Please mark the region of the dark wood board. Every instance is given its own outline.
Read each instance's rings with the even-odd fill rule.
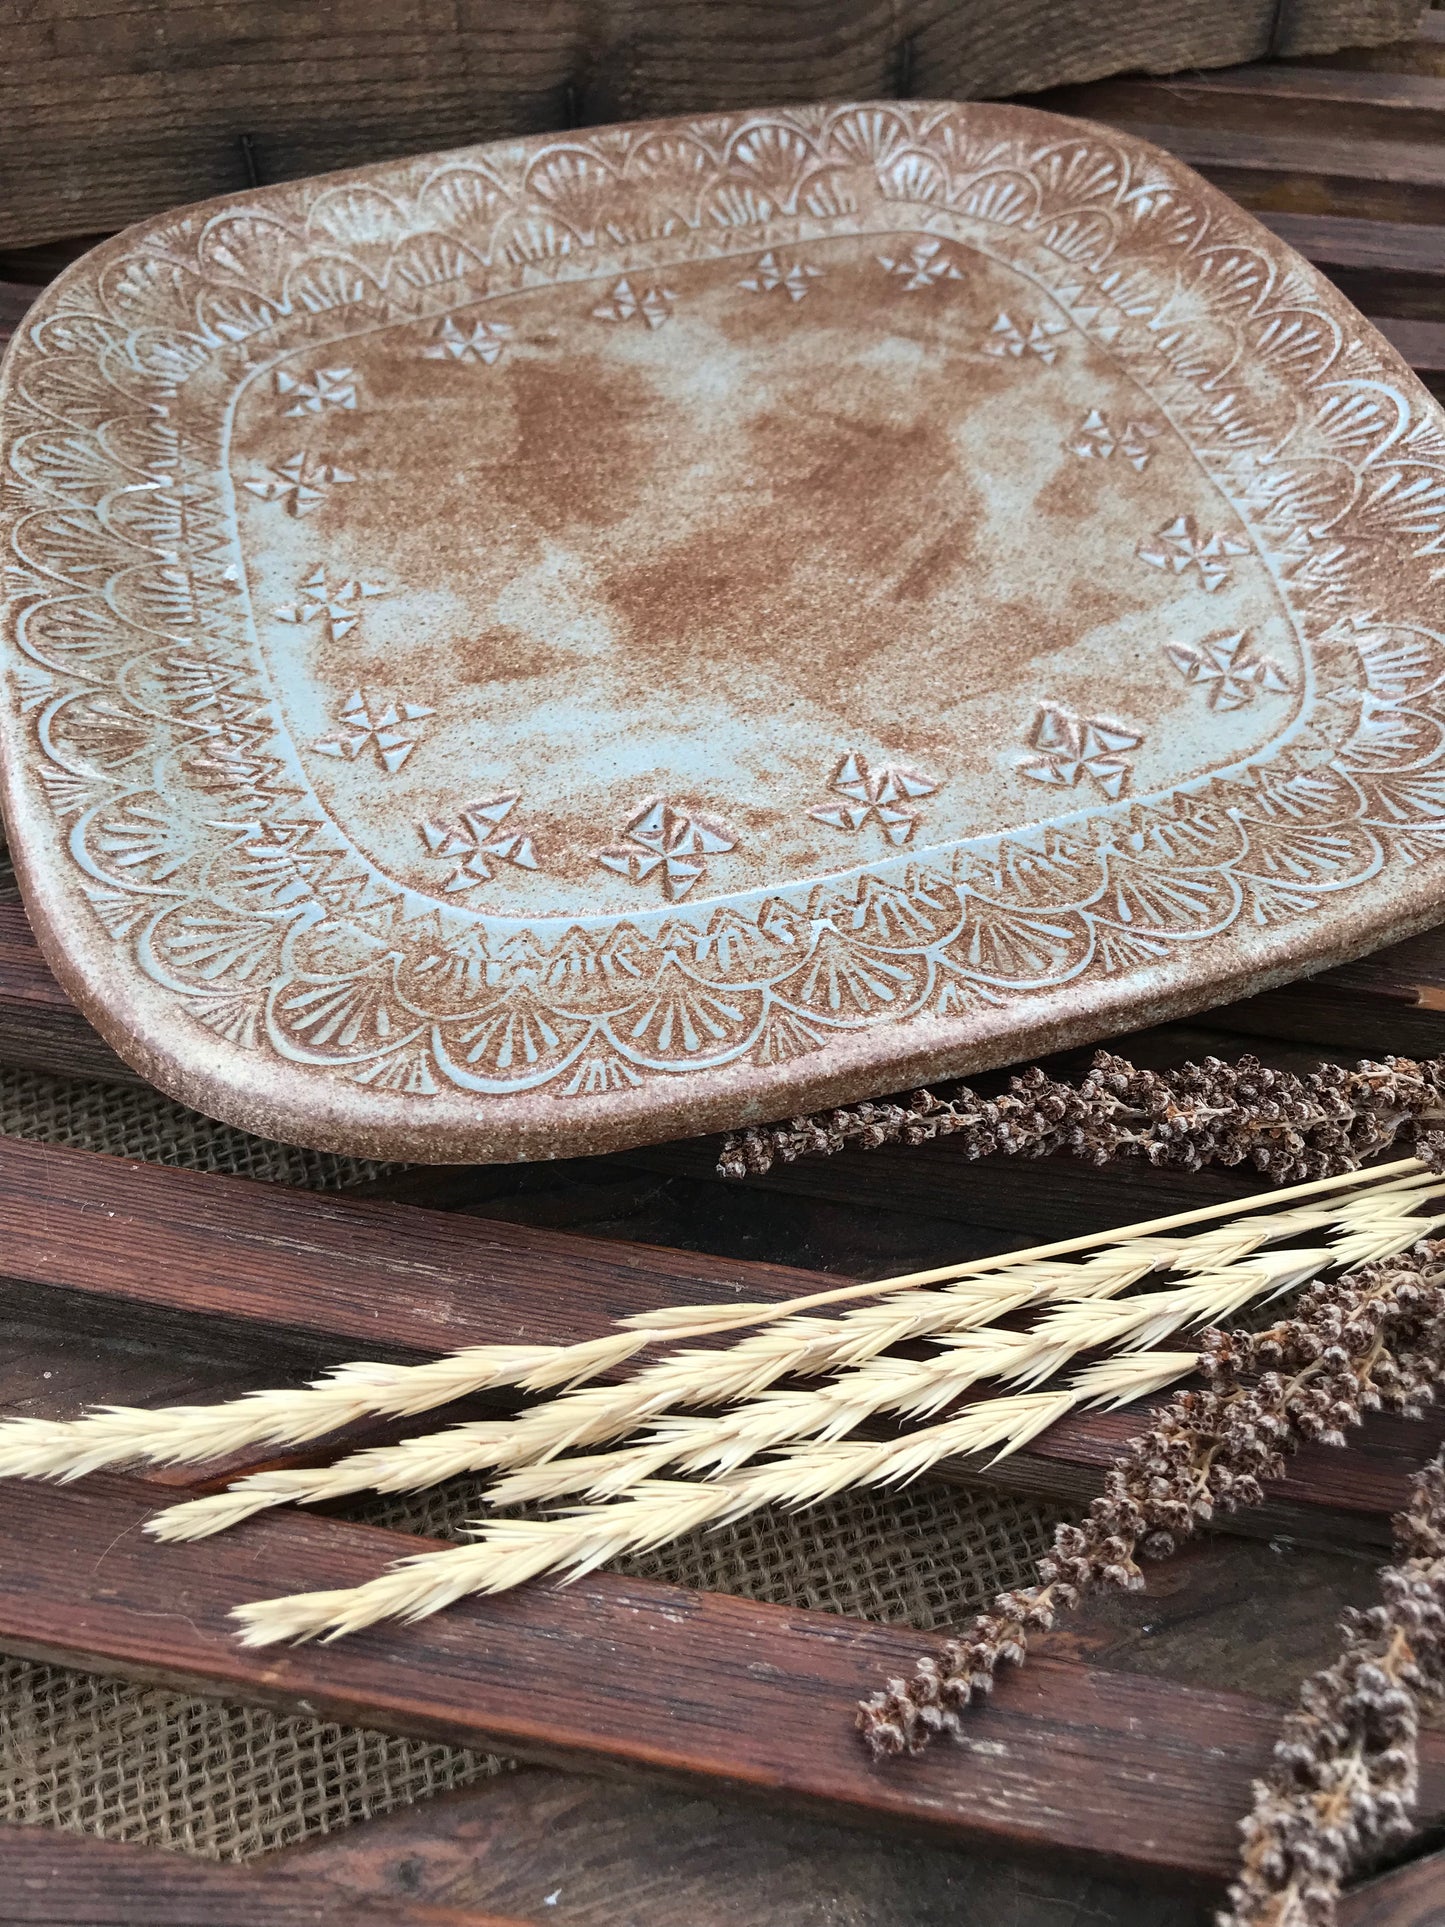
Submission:
[[[729,1927],[797,1920],[820,1927],[1018,1927],[1021,1918],[1074,1927],[1116,1919],[1125,1901],[1115,1885],[1034,1855],[1026,1862],[944,1854],[921,1842],[910,1843],[907,1875],[891,1860],[880,1862],[863,1835],[790,1816],[692,1799],[662,1789],[522,1772],[492,1786],[484,1799],[451,1795],[393,1814],[355,1835],[318,1840],[275,1857],[274,1869],[324,1877],[358,1896],[418,1897],[441,1905],[498,1904],[546,1913],[560,1927]],[[1445,1858],[1434,1856],[1373,1879],[1342,1900],[1338,1927],[1441,1927],[1445,1920]],[[1213,1911],[1177,1892],[1161,1891],[1132,1900],[1130,1927],[1205,1927]]]
[[[147,1543],[139,1529],[156,1496],[146,1481],[101,1476],[64,1491],[42,1484],[17,1484],[0,1519],[0,1645],[28,1657],[104,1667],[335,1718],[576,1767],[587,1762],[725,1788],[867,1824],[889,1824],[1019,1852],[1042,1849],[1168,1879],[1221,1880],[1233,1862],[1237,1819],[1273,1743],[1279,1712],[1270,1702],[1052,1656],[1049,1642],[977,1712],[964,1743],[891,1768],[872,1765],[849,1730],[851,1706],[882,1677],[907,1670],[934,1642],[920,1633],[601,1575],[562,1589],[539,1586],[489,1601],[469,1601],[409,1628],[375,1628],[334,1644],[247,1651],[235,1642],[227,1611],[241,1599],[265,1592],[356,1584],[393,1558],[433,1543],[327,1519],[275,1514],[201,1546]],[[1422,1739],[1422,1814],[1445,1813],[1445,1733]],[[1088,1645],[1087,1619],[1059,1642]]]
[[[1437,1852],[1364,1883],[1346,1896],[1340,1907],[1338,1927],[1445,1927],[1445,1852]]]
[[[1127,1908],[1131,1927],[1207,1927],[1205,1905],[1177,1889],[1132,1895],[1115,1881],[1036,1854],[1025,1860],[961,1853],[919,1839],[893,1840],[750,1802],[711,1798],[658,1785],[523,1770],[490,1783],[481,1797],[447,1796],[394,1813],[349,1836],[318,1839],[275,1857],[274,1871],[319,1876],[360,1896],[413,1896],[434,1904],[503,1906],[556,1927],[878,1927],[1021,1927],[1036,1920],[1050,1927],[1114,1921]]]
[[[0,1923],[22,1927],[343,1927],[352,1922],[389,1923],[389,1927],[525,1927],[525,1923],[490,1912],[413,1903],[398,1894],[376,1906],[327,1882],[290,1869],[284,1879],[103,1840],[55,1833],[45,1828],[0,1826]]]
[[[310,1349],[318,1366],[355,1354],[405,1360],[477,1343],[555,1342],[599,1335],[618,1318],[673,1303],[773,1302],[833,1285],[830,1275],[569,1235],[396,1203],[312,1195],[10,1139],[0,1139],[0,1277],[90,1306],[89,1327],[122,1336],[135,1309],[173,1316],[177,1342],[244,1331]],[[1378,1544],[1388,1515],[1403,1502],[1417,1457],[1445,1427],[1433,1418],[1414,1428],[1378,1416],[1355,1452],[1309,1447],[1270,1495],[1275,1505],[1249,1525]],[[1081,1413],[1059,1424],[1013,1460],[1003,1482],[1036,1493],[1078,1499],[1097,1489],[1101,1472],[1142,1422],[1138,1412]],[[1165,1211],[1192,1194],[1181,1186],[1155,1205]],[[195,1483],[197,1475],[178,1469],[167,1476],[175,1484]],[[973,1182],[988,1185],[992,1173],[973,1169]]]
[[[994,95],[1133,68],[1173,69],[1401,36],[1419,18],[1419,0],[1295,0],[1285,9],[1272,0],[1135,0],[1127,10],[1100,8],[1091,0],[951,0],[797,0],[785,7],[678,0],[491,0],[485,5],[426,0],[385,8],[344,0],[320,10],[255,0],[238,9],[159,0],[37,0],[7,11],[0,85],[0,248],[109,229],[181,202],[392,155],[563,127],[797,100]]]

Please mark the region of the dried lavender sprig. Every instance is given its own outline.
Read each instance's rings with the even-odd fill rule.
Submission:
[[[1005,1093],[988,1099],[964,1085],[946,1094],[920,1088],[908,1097],[862,1103],[732,1134],[725,1141],[716,1166],[720,1175],[735,1178],[765,1174],[775,1162],[835,1154],[849,1145],[917,1144],[954,1135],[968,1160],[998,1153],[1036,1157],[1064,1151],[1098,1165],[1119,1156],[1142,1156],[1154,1165],[1196,1170],[1207,1164],[1249,1164],[1276,1183],[1295,1182],[1353,1169],[1391,1144],[1445,1124],[1445,1058],[1362,1060],[1353,1070],[1324,1062],[1306,1077],[1267,1068],[1250,1054],[1231,1065],[1213,1056],[1166,1072],[1139,1070],[1123,1057],[1102,1050],[1078,1086],[1051,1078],[1037,1065],[1011,1079]]]
[[[1104,1492],[1081,1524],[1058,1527],[1052,1552],[1039,1562],[1040,1584],[1000,1595],[963,1638],[949,1642],[938,1657],[921,1660],[912,1680],[895,1679],[859,1706],[858,1726],[875,1757],[919,1752],[938,1731],[959,1736],[963,1713],[974,1694],[989,1692],[999,1664],[1024,1660],[1030,1631],[1050,1629],[1058,1611],[1101,1585],[1136,1590],[1144,1584],[1135,1556],[1163,1557],[1215,1513],[1262,1502],[1263,1481],[1279,1475],[1287,1455],[1306,1439],[1339,1444],[1367,1410],[1383,1406],[1417,1416],[1445,1375],[1445,1241],[1422,1241],[1413,1252],[1309,1287],[1292,1317],[1258,1334],[1207,1332],[1198,1365],[1207,1389],[1179,1393],[1109,1471]]]
[[[1335,1927],[1337,1902],[1344,1880],[1357,1865],[1408,1834],[1418,1793],[1418,1727],[1423,1706],[1445,1698],[1445,1455],[1444,1451],[1414,1478],[1411,1505],[1393,1521],[1399,1559],[1380,1573],[1381,1603],[1366,1612],[1348,1611],[1342,1624],[1347,1640],[1339,1660],[1304,1682],[1298,1710],[1288,1717],[1268,1774],[1255,1784],[1254,1810],[1242,1825],[1244,1844],[1240,1873],[1218,1927]]]

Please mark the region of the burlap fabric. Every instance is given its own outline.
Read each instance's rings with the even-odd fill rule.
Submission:
[[[46,1824],[223,1859],[246,1858],[496,1773],[505,1763],[472,1751],[411,1741],[16,1659],[0,1659],[0,1820]],[[1014,1498],[922,1484],[890,1496],[849,1495],[798,1514],[768,1513],[722,1529],[695,1533],[657,1553],[618,1563],[622,1572],[759,1600],[929,1628],[955,1623],[995,1591],[1024,1579],[1051,1534],[1051,1514]],[[211,1172],[334,1191],[373,1175],[379,1166],[266,1142],[206,1119],[148,1089],[89,1083],[0,1068],[0,1133]],[[454,1538],[479,1511],[480,1481],[458,1480],[424,1495],[374,1501],[356,1514],[400,1530]]]

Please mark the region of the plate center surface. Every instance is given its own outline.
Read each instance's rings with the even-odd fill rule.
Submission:
[[[547,286],[454,309],[446,322],[387,326],[296,352],[248,383],[237,404],[230,462],[257,633],[306,772],[340,827],[385,872],[421,890],[500,915],[599,915],[768,887],[1177,786],[1251,756],[1288,729],[1302,698],[1303,667],[1279,597],[1243,526],[1159,408],[1043,288],[981,251],[907,230]],[[478,822],[502,855],[466,865]]]

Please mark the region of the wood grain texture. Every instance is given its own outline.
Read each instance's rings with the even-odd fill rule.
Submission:
[[[1437,226],[1445,219],[1445,180],[1440,133],[1445,113],[1445,81],[1429,73],[1390,74],[1256,65],[1216,75],[1173,75],[1159,80],[1122,78],[1049,91],[1037,104],[1114,125],[1171,151],[1252,211]]]
[[[921,1843],[870,1846],[857,1832],[667,1792],[524,1774],[448,1802],[444,1809],[414,1809],[340,1840],[314,1842],[279,1861],[372,1892],[403,1892],[453,1906],[472,1902],[532,1914],[540,1897],[557,1896],[546,1917],[584,1927],[625,1918],[631,1927],[758,1920],[777,1927],[961,1927],[1059,1927],[1059,1919],[1128,1920],[1133,1927],[1203,1921],[1205,1911],[1175,1897],[1128,1895],[1040,1856],[1006,1862],[932,1852]],[[1373,1595],[1370,1566],[1257,1548],[1243,1570],[1221,1548],[1200,1548],[1152,1572],[1149,1600],[1116,1598],[1100,1623],[1073,1622],[1066,1655],[1119,1670],[1145,1670],[1212,1686],[1223,1673],[1234,1687],[1275,1697],[1292,1693],[1302,1672],[1332,1657],[1338,1609]],[[1341,1592],[1340,1567],[1351,1577]]]
[[[220,1321],[395,1357],[416,1357],[479,1342],[559,1342],[596,1333],[615,1318],[665,1304],[787,1297],[836,1281],[812,1272],[581,1238],[391,1204],[304,1193],[5,1138],[0,1141],[0,1275],[103,1300],[109,1329],[121,1330],[126,1304],[168,1309],[201,1321]]]
[[[526,1927],[525,1922],[486,1911],[420,1904],[396,1893],[380,1904],[293,1869],[281,1880],[243,1868],[213,1865],[185,1857],[36,1827],[0,1826],[0,1927],[334,1927],[355,1922],[389,1922],[391,1927]]]
[[[137,1075],[117,1057],[93,1030],[45,967],[27,920],[18,903],[0,904],[0,1061],[19,1068],[43,1069],[53,1074],[101,1078],[109,1082],[138,1083]]]
[[[1445,1852],[1433,1853],[1365,1882],[1344,1896],[1339,1907],[1338,1927],[1445,1927]]]
[[[257,1592],[355,1584],[389,1559],[431,1543],[323,1519],[271,1516],[202,1546],[166,1547],[144,1540],[139,1528],[156,1495],[144,1482],[101,1476],[67,1490],[21,1483],[0,1520],[0,1646],[31,1657],[94,1666],[455,1743],[486,1746],[550,1764],[607,1764],[756,1795],[863,1824],[894,1825],[1014,1851],[1040,1849],[1162,1877],[1218,1881],[1233,1863],[1238,1815],[1274,1741],[1278,1708],[1245,1695],[1170,1683],[1052,1656],[1048,1641],[970,1722],[964,1741],[912,1765],[873,1766],[851,1732],[850,1706],[880,1678],[906,1669],[932,1643],[925,1634],[608,1577],[463,1604],[409,1628],[375,1628],[332,1645],[245,1652],[230,1635],[228,1608]],[[1429,1733],[1422,1744],[1421,1818],[1445,1811],[1445,1734]]]
[[[1207,1927],[1203,1901],[1178,1892],[1144,1892],[1035,1854],[1024,1860],[961,1853],[916,1839],[881,1840],[857,1830],[738,1802],[709,1799],[656,1786],[524,1770],[461,1795],[439,1797],[340,1836],[318,1839],[274,1857],[273,1874],[321,1879],[372,1904],[392,1897],[448,1906],[487,1905],[512,1909],[558,1927],[936,1927],[1078,1927],[1127,1919],[1130,1927]]]
[[[5,58],[0,75],[0,246],[15,247],[114,228],[177,203],[388,156],[575,125],[760,104],[898,93],[975,98],[1133,69],[1157,71],[1400,37],[1419,16],[1419,0],[1295,0],[1283,16],[1273,0],[1139,0],[1126,10],[1097,8],[1090,0],[1021,0],[1005,9],[980,0],[798,0],[787,8],[681,0],[459,0],[412,0],[385,8],[344,0],[320,10],[261,0],[221,7],[188,0],[36,0],[4,10]]]
[[[179,1344],[189,1327],[212,1340],[231,1329],[320,1346],[331,1363],[353,1353],[407,1359],[479,1342],[548,1342],[596,1335],[619,1317],[665,1304],[781,1299],[834,1283],[829,1275],[566,1235],[391,1203],[312,1195],[0,1138],[0,1274],[12,1282],[95,1300],[110,1333],[122,1335],[132,1306],[175,1315]],[[1286,1529],[1380,1544],[1385,1518],[1405,1500],[1409,1475],[1437,1435],[1433,1418],[1414,1428],[1376,1417],[1352,1452],[1309,1447],[1269,1495],[1277,1510],[1240,1521],[1270,1533]],[[1076,1414],[988,1478],[1024,1491],[1074,1498],[1093,1495],[1101,1471],[1141,1424],[1138,1411]],[[175,1484],[212,1483],[215,1472],[175,1471]],[[995,1174],[972,1167],[975,1185],[988,1189]],[[958,1476],[976,1481],[984,1468],[959,1464]],[[1036,1188],[1045,1167],[1032,1166]]]
[[[1445,77],[1445,14],[1435,7],[1422,12],[1407,36],[1370,47],[1359,45],[1329,53],[1319,52],[1307,57],[1309,65],[1368,71],[1432,74]]]

